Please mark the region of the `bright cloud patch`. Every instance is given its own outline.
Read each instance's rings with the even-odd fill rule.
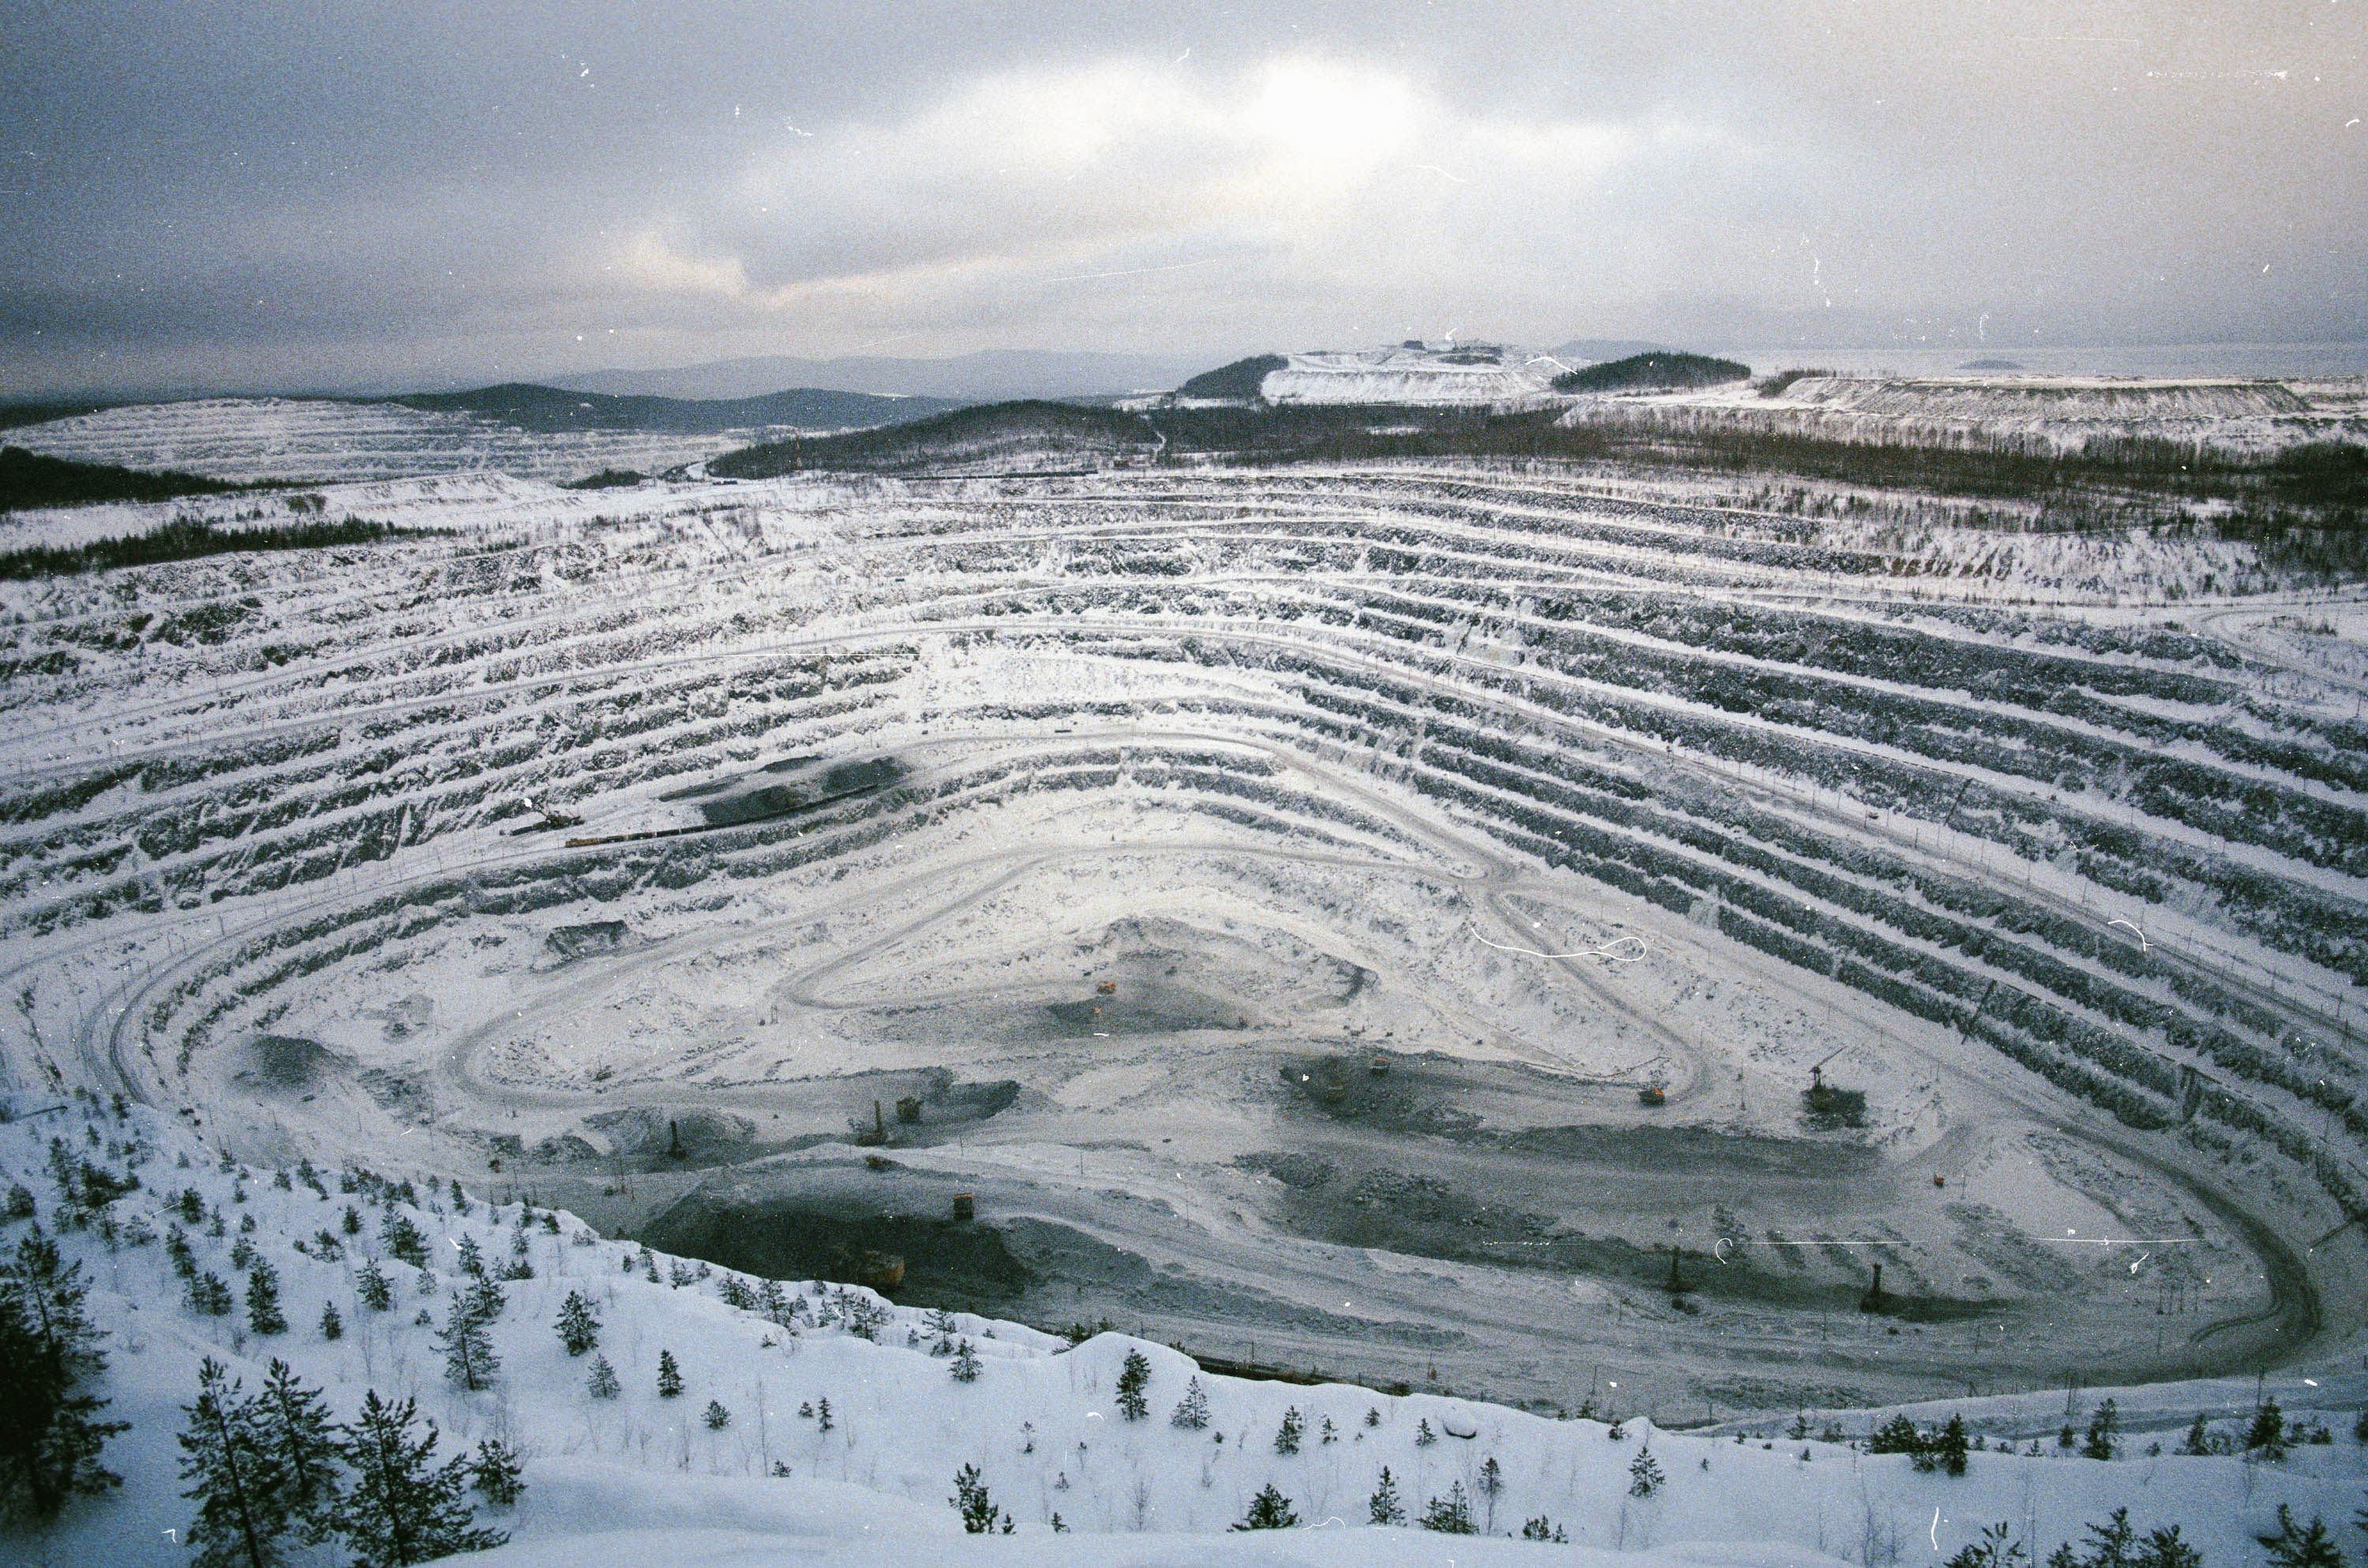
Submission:
[[[1705,123],[1523,120],[1472,114],[1388,70],[1291,58],[1221,81],[1134,60],[982,78],[898,123],[849,125],[811,135],[790,131],[706,199],[654,214],[619,248],[617,273],[645,290],[858,320],[869,313],[1042,307],[1082,287],[1119,295],[1144,290],[1237,298],[1245,284],[1452,299],[1486,285],[1491,294],[1582,288],[1589,297],[1642,298],[1666,284],[1671,218],[1634,211],[1639,192],[1711,162],[1758,163]],[[1732,236],[1715,249],[1742,256]]]

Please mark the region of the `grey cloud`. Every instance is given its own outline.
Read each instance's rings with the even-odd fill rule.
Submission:
[[[117,384],[137,364],[168,381],[368,379],[548,372],[742,353],[834,353],[892,333],[915,355],[1003,345],[1206,352],[1425,331],[1876,343],[1980,321],[2056,340],[2366,337],[2368,74],[2353,7],[2277,0],[1936,5],[1870,0],[1706,6],[1656,4],[792,5],[704,0],[665,6],[235,5],[226,0],[120,0],[104,10],[0,0],[0,392]],[[1345,97],[1295,122],[1258,91],[1280,64]],[[1364,128],[1384,159],[1326,140],[1383,100],[1411,107]]]

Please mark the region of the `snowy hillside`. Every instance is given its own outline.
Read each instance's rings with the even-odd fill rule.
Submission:
[[[2368,382],[2356,378],[2298,381],[2226,378],[2184,380],[2000,374],[1912,378],[1813,374],[1779,381],[1773,396],[1745,383],[1691,392],[1582,401],[1564,416],[1567,424],[1637,419],[1855,440],[1950,444],[1972,437],[2034,439],[2067,451],[2093,441],[2136,437],[2200,443],[2235,453],[2270,452],[2312,441],[2368,442],[2368,420],[2361,404]]]
[[[613,468],[649,472],[691,462],[760,439],[761,432],[736,431],[708,435],[605,430],[535,434],[478,416],[382,403],[267,399],[217,399],[120,407],[11,430],[8,442],[43,455],[145,470],[174,469],[225,480],[321,483],[488,471],[565,482]]]
[[[601,1240],[570,1215],[480,1200],[438,1180],[232,1165],[169,1119],[87,1098],[15,1098],[0,1132],[0,1182],[11,1189],[4,1241],[21,1281],[28,1239],[47,1233],[81,1274],[107,1365],[85,1383],[129,1428],[102,1450],[121,1487],[72,1502],[54,1522],[0,1540],[19,1562],[180,1564],[196,1507],[179,1495],[177,1443],[207,1357],[254,1392],[276,1357],[349,1422],[368,1393],[416,1404],[439,1433],[435,1462],[499,1444],[523,1457],[524,1496],[511,1507],[479,1506],[477,1523],[514,1538],[484,1563],[771,1561],[822,1563],[1168,1562],[1413,1564],[1539,1561],[1761,1565],[1940,1561],[2001,1519],[2036,1561],[2123,1506],[2139,1536],[2176,1524],[2211,1568],[2250,1562],[2280,1509],[2347,1521],[2365,1472],[2350,1407],[2292,1376],[2275,1383],[2292,1447],[2240,1451],[2259,1426],[2246,1384],[2201,1391],[2243,1405],[2204,1433],[2226,1457],[2179,1457],[2177,1436],[2118,1431],[2103,1413],[2115,1390],[1984,1404],[1963,1475],[1864,1443],[1890,1412],[1820,1413],[1816,1435],[1671,1433],[1643,1421],[1554,1420],[1463,1400],[1214,1377],[1169,1349],[1106,1333],[1076,1346],[1015,1324],[920,1311],[821,1280],[772,1283]],[[997,1540],[967,1540],[952,1505],[963,1467],[973,1467]],[[1270,1486],[1292,1527],[1256,1547],[1225,1538]],[[1439,1540],[1423,1518],[1483,1534],[1566,1538],[1572,1548]],[[2121,1458],[2082,1458],[2052,1436],[2066,1421]],[[495,1301],[484,1340],[461,1352],[453,1324]],[[571,1296],[586,1304],[573,1355],[562,1337]]]

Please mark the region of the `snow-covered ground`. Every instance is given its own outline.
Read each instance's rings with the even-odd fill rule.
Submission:
[[[398,404],[268,398],[214,398],[166,403],[129,405],[8,430],[6,442],[47,456],[149,470],[171,469],[226,480],[311,483],[485,472],[567,482],[610,469],[653,472],[689,463],[768,437],[768,432],[742,431],[705,435],[625,431],[534,433],[465,414],[421,410]]]
[[[1767,483],[1526,465],[1429,464],[910,482],[802,477],[582,493],[489,474],[322,485],[319,509],[423,531],[366,548],[236,556],[1,585],[0,1057],[24,1106],[86,1085],[175,1108],[213,1155],[444,1176],[747,1270],[810,1279],[892,1250],[909,1266],[900,1298],[1051,1326],[1110,1322],[1205,1358],[1326,1374],[1344,1385],[1228,1384],[1224,1460],[1135,1427],[1146,1533],[1220,1530],[1269,1475],[1316,1514],[1293,1562],[1350,1561],[1366,1457],[1463,1396],[1531,1499],[1592,1548],[1748,1540],[1862,1562],[2010,1517],[2045,1547],[2112,1503],[2203,1498],[2234,1556],[2263,1467],[2000,1460],[1996,1496],[1814,1444],[1684,1449],[1664,1506],[1621,1511],[1635,1443],[1551,1415],[1595,1405],[1671,1424],[1960,1396],[1996,1437],[2053,1431],[2063,1378],[2210,1380],[2272,1361],[2320,1380],[2357,1349],[2368,874],[2357,594],[2248,544],[2144,530],[2067,539],[1900,494],[1771,497]],[[693,1287],[644,1289],[615,1275],[618,1323],[679,1308],[723,1324],[698,1373],[735,1413],[730,1440],[690,1432],[689,1469],[752,1476],[694,1517],[727,1533],[846,1513],[848,1483],[939,1519],[953,1465],[1057,1431],[996,1485],[1043,1518],[1133,1531],[1133,1470],[1066,1469],[1116,1343],[1061,1354],[1018,1326],[996,1330],[1002,1399],[939,1407],[942,1364],[894,1345],[776,1344]],[[769,1404],[750,1461],[746,1377],[773,1355],[845,1383],[864,1425],[761,1479],[796,1406]],[[561,1460],[684,1469],[684,1436],[645,1403],[534,1415]],[[684,1504],[558,1465],[533,1528],[673,1528]],[[255,494],[18,516],[9,536],[56,543],[288,505]],[[503,1325],[524,1412],[562,1368],[543,1302]],[[1292,1400],[1342,1429],[1281,1471],[1261,1436]],[[552,1239],[527,1290],[616,1255]],[[1816,1075],[1865,1097],[1857,1126],[1804,1102]],[[1403,1453],[1427,1501],[1467,1444]],[[106,1255],[148,1312],[154,1248]],[[335,1352],[393,1358],[407,1317]],[[2232,1416],[2243,1390],[2215,1381],[2178,1396]],[[879,1437],[905,1401],[929,1424]],[[308,1205],[254,1178],[250,1203]]]
[[[685,1563],[1212,1562],[1381,1565],[1548,1561],[1715,1565],[1939,1562],[2001,1519],[2038,1560],[2122,1506],[2141,1532],[2175,1524],[2213,1565],[2249,1562],[2280,1507],[2345,1522],[2368,1469],[2351,1434],[2362,1378],[2312,1367],[2260,1384],[2297,1429],[2325,1426],[2336,1440],[2270,1460],[2172,1454],[2195,1413],[2225,1437],[2242,1434],[2257,1397],[2251,1380],[2181,1387],[2175,1401],[2112,1388],[1913,1410],[1927,1427],[1962,1411],[1983,1445],[1960,1478],[1861,1449],[1889,1410],[1816,1411],[1808,1439],[1784,1437],[1776,1422],[1696,1436],[1643,1420],[1551,1419],[1465,1400],[1214,1376],[1165,1346],[1106,1333],[1077,1345],[967,1312],[939,1321],[857,1288],[791,1279],[776,1312],[753,1304],[760,1280],[599,1238],[574,1218],[417,1183],[413,1202],[348,1171],[316,1168],[317,1188],[278,1171],[223,1165],[180,1125],[146,1108],[14,1098],[0,1134],[0,1179],[36,1193],[39,1215],[0,1228],[10,1248],[40,1223],[83,1269],[108,1365],[92,1387],[131,1427],[103,1455],[124,1484],[1,1545],[23,1562],[179,1564],[194,1506],[180,1495],[176,1439],[208,1356],[254,1388],[277,1357],[349,1419],[367,1391],[413,1400],[438,1430],[438,1460],[496,1438],[525,1456],[525,1497],[480,1519],[513,1538],[483,1564],[627,1563],[655,1553]],[[503,1279],[492,1387],[467,1392],[448,1373],[435,1337],[461,1285],[463,1241]],[[165,1241],[177,1231],[191,1247],[190,1271],[245,1287],[233,1251],[275,1268],[285,1331],[252,1333],[244,1306],[218,1317],[193,1311]],[[1542,1517],[1572,1543],[1565,1549],[1372,1526],[1370,1501],[1385,1466],[1411,1519],[1461,1486],[1476,1530],[1502,1538]],[[73,1223],[51,1168],[52,1142],[140,1186]],[[2112,1461],[2079,1458],[2055,1446],[2059,1424],[2086,1425],[2107,1397],[2131,1411]],[[968,1538],[949,1501],[961,1467],[974,1466],[1012,1535]],[[1228,1529],[1269,1483],[1290,1499],[1297,1528],[1247,1541]],[[553,1325],[571,1291],[588,1297],[598,1321],[597,1349],[571,1358]],[[1144,1419],[1128,1420],[1116,1385],[1130,1352],[1148,1361]],[[398,1214],[416,1226],[428,1248],[425,1269],[393,1257],[383,1229]],[[395,1284],[388,1311],[370,1310],[357,1281],[373,1263]],[[594,1353],[614,1368],[620,1393],[597,1399],[587,1385]],[[1196,1377],[1208,1409],[1205,1426],[1174,1424]],[[662,1398],[655,1386],[660,1351],[679,1366],[683,1392]],[[962,1342],[979,1358],[974,1381],[951,1377]],[[1647,1453],[1661,1480],[1639,1496],[1635,1471]],[[1297,1452],[1279,1452],[1278,1434],[1296,1412]]]
[[[2312,442],[2368,443],[2368,377],[2340,377],[2284,381],[2225,377],[2188,379],[2032,375],[1992,372],[1915,378],[1819,374],[1803,375],[1766,396],[1750,381],[1684,392],[1629,394],[1579,399],[1563,417],[1567,424],[1642,419],[1852,440],[1947,444],[1974,440],[2030,439],[2065,451],[2114,440],[2156,439],[2254,456]]]

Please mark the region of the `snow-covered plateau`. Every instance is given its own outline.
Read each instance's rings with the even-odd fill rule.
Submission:
[[[2368,377],[2292,380],[2226,377],[2161,378],[1984,373],[1915,377],[1809,372],[1680,392],[1627,394],[1577,399],[1563,418],[1571,425],[1643,420],[1663,427],[1724,429],[1851,441],[1947,445],[2008,440],[2034,442],[2061,452],[2141,439],[2189,445],[2223,453],[2262,454],[2312,443],[2368,441]]]
[[[609,469],[648,471],[689,464],[746,444],[762,434],[752,430],[705,435],[626,429],[535,434],[482,416],[381,403],[313,399],[210,398],[178,403],[121,406],[8,431],[7,442],[51,458],[188,472],[236,482],[347,482],[450,473],[493,472],[568,481]]]
[[[1778,506],[1762,477],[1482,461],[1205,468],[1178,464],[947,481],[795,475],[581,492],[487,471],[8,516],[0,550],[143,533],[177,518],[350,517],[405,530],[373,543],[0,582],[1,1181],[86,1274],[124,1486],[1,1547],[48,1562],[184,1562],[174,1437],[207,1354],[255,1385],[277,1355],[353,1419],[365,1391],[418,1399],[454,1450],[495,1438],[527,1456],[506,1560],[1421,1563],[1619,1552],[1677,1564],[1943,1562],[1999,1521],[2039,1559],[2121,1506],[2142,1532],[2177,1523],[2214,1568],[2252,1562],[2281,1502],[2348,1528],[2360,1482],[2363,1041],[2368,961],[2368,607],[2302,555],[2181,528],[2032,532],[2006,506],[1865,489]],[[467,1239],[510,1279],[488,1387],[452,1387],[437,1347]],[[1383,1463],[1413,1519],[1455,1486],[1497,1536],[1543,1517],[1572,1544],[1458,1540],[1368,1522]],[[205,1311],[165,1244],[177,1223],[200,1275],[278,1268],[287,1331]],[[1865,1446],[1901,1404],[1929,1428],[1960,1413],[1984,1444],[1959,1477]],[[2268,1393],[2300,1419],[2288,1453],[2175,1454],[2197,1413],[2241,1437]],[[568,1290],[590,1294],[622,1392],[598,1400],[551,1327]],[[965,1536],[947,1498],[971,1464],[1015,1523],[1012,1540]],[[2123,1421],[2110,1461],[2057,1448],[2112,1396]],[[1113,1404],[1128,1352],[1149,1360],[1147,1421]],[[1229,1533],[1270,1483],[1299,1527]],[[397,1212],[428,1238],[427,1268],[387,1262]],[[138,1187],[59,1175],[50,1140]],[[383,1312],[357,1294],[372,1259],[399,1287]],[[940,1338],[968,1340],[981,1375],[955,1381]],[[1210,1425],[1169,1422],[1197,1374]],[[689,1392],[653,1392],[662,1348]]]
[[[1435,403],[1508,403],[1549,396],[1553,378],[1572,367],[1542,353],[1487,346],[1426,347],[1409,343],[1398,347],[1364,350],[1305,351],[1284,356],[1288,363],[1262,378],[1259,395],[1276,403],[1417,404]]]

